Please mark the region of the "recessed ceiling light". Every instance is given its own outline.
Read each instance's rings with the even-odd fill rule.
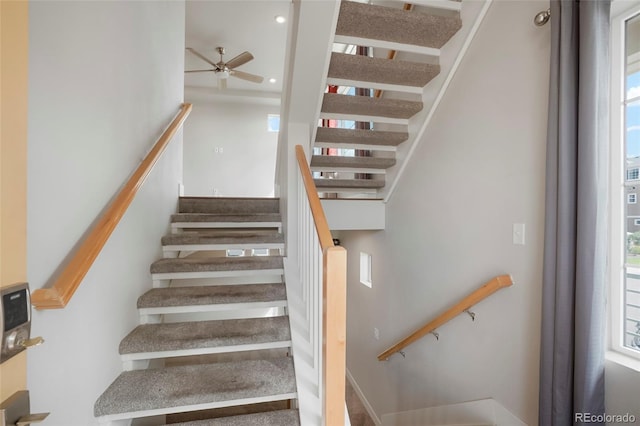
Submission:
[[[279,15],[275,17],[275,21],[278,23],[282,24],[282,23],[286,22],[286,18],[283,16]]]
[[[270,77],[269,82],[273,84],[274,82],[275,84],[277,80],[275,78],[271,78]]]

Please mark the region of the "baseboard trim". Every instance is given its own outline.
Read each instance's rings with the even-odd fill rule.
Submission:
[[[348,369],[346,369],[346,377],[349,382],[352,386],[363,404],[367,412],[371,418],[377,426],[382,426],[382,423],[380,419],[376,414],[372,407],[365,396],[352,375]]]

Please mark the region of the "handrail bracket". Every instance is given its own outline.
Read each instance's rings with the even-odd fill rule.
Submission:
[[[435,330],[461,313],[466,312],[474,322],[476,314],[469,309],[473,306],[494,293],[500,289],[513,285],[513,278],[509,275],[494,276],[494,278],[464,298],[433,320],[414,332],[379,355],[377,359],[381,361],[387,359],[393,354],[400,351],[427,334],[433,334],[439,341],[439,334]]]

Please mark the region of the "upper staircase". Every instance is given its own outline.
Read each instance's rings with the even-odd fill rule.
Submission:
[[[291,332],[285,310],[287,306],[282,253],[284,247],[278,199],[180,198],[178,213],[171,217],[171,233],[162,239],[164,257],[150,266],[153,288],[138,298],[137,306],[141,323],[122,340],[119,350],[124,370],[95,402],[95,416],[104,424],[128,424],[132,419],[145,418],[145,424],[283,426],[300,424],[298,411],[290,408],[297,395],[293,361],[290,356]]]
[[[330,126],[317,127],[314,140],[314,154],[310,162],[312,171],[316,172],[315,183],[321,193],[377,195],[385,185],[386,170],[396,164],[395,153],[399,145],[411,138],[410,119],[424,109],[423,94],[425,86],[440,73],[440,49],[463,27],[460,15],[461,2],[452,0],[419,0],[413,5],[390,1],[379,4],[341,1],[327,77],[327,85],[337,87],[337,94],[327,90],[323,97],[319,119],[329,120]]]

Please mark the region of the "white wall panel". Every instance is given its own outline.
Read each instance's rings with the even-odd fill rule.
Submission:
[[[29,128],[28,147],[28,277],[33,289],[42,287],[51,281],[74,247],[176,114],[183,99],[184,41],[184,2],[136,1],[86,2],[30,1]],[[168,228],[170,214],[175,212],[179,184],[182,180],[182,133],[176,137],[154,169],[65,310],[34,312],[32,334],[45,337],[45,344],[28,352],[28,382],[34,412],[51,411],[47,424],[54,426],[85,426],[97,423],[93,416],[93,403],[121,370],[118,343],[137,323],[136,298],[151,286],[149,264],[161,256],[160,238]]]

